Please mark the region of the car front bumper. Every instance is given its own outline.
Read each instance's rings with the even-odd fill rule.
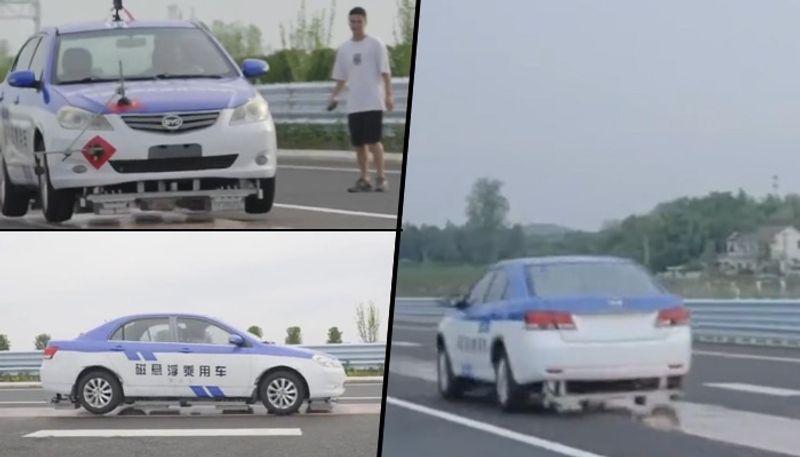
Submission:
[[[215,125],[198,130],[172,134],[135,130],[128,126],[118,114],[105,116],[114,129],[110,131],[90,131],[83,132],[56,127],[47,133],[46,144],[50,177],[53,187],[57,189],[102,187],[144,181],[183,180],[210,178],[233,179],[261,179],[274,177],[277,169],[277,148],[275,128],[273,121],[230,126],[232,110],[227,109],[222,111]],[[232,164],[226,167],[200,170],[144,172],[117,172],[110,161],[136,161],[151,160],[151,148],[161,146],[199,145],[202,150],[201,159],[233,155],[237,156]],[[96,168],[80,151],[98,136],[115,150],[108,161]],[[65,156],[62,151],[72,152]]]

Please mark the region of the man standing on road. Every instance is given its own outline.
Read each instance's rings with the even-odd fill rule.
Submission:
[[[377,174],[374,190],[381,192],[387,191],[389,185],[385,175],[384,152],[382,142],[383,112],[387,110],[391,111],[394,107],[388,51],[382,41],[365,33],[367,14],[363,8],[357,6],[349,12],[349,24],[353,34],[351,39],[341,45],[338,50],[332,76],[337,83],[330,100],[331,109],[337,105],[336,99],[347,84],[349,91],[347,99],[348,121],[352,145],[356,148],[357,157],[361,175],[349,192],[368,192],[373,190],[368,173],[368,151],[372,153]]]

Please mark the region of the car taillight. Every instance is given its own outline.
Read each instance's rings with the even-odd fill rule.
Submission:
[[[58,350],[58,346],[47,346],[44,350],[44,351],[43,355],[44,359],[52,359]]]
[[[525,314],[526,325],[528,329],[539,330],[575,330],[576,326],[570,313],[551,311],[531,311]]]
[[[683,306],[679,306],[659,311],[656,323],[656,326],[661,327],[680,326],[689,325],[690,319],[690,313],[689,309]]]

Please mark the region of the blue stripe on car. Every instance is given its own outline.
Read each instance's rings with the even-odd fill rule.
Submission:
[[[144,351],[140,351],[141,354],[146,361],[156,361],[157,359],[154,353],[150,351],[146,351],[142,350]]]
[[[217,386],[207,386],[206,388],[213,398],[224,398],[224,394],[221,389]]]
[[[196,396],[202,398],[207,398],[211,397],[209,395],[202,386],[189,386]]]
[[[135,361],[139,361],[141,360],[138,353],[135,351],[129,350],[125,350],[124,352],[128,360]]]

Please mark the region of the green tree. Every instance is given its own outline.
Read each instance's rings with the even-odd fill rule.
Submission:
[[[395,45],[388,48],[389,52],[393,76],[410,76],[415,19],[416,2],[409,0],[397,0],[397,14],[394,25],[394,31]]]
[[[259,337],[259,338],[263,338],[263,332],[261,327],[256,325],[252,325],[246,330],[250,333]]]
[[[362,342],[371,343],[379,341],[380,315],[379,309],[377,307],[371,300],[365,307],[365,303],[359,303],[356,308],[356,319],[357,329]]]
[[[503,183],[497,179],[481,178],[475,182],[467,199],[466,215],[467,219],[463,241],[466,251],[471,253],[471,260],[476,263],[492,263],[498,259],[500,251],[502,232],[506,225],[507,216],[509,209],[509,202],[502,192]]]
[[[10,349],[10,342],[6,334],[0,334],[0,351],[9,351]]]
[[[298,326],[294,326],[287,328],[287,335],[285,339],[285,344],[302,344],[301,328]]]
[[[51,340],[51,336],[48,334],[44,333],[36,336],[35,341],[35,348],[38,350],[44,350],[47,346],[50,340]]]
[[[283,49],[294,51],[286,54],[293,81],[309,81],[313,71],[319,72],[323,63],[319,63],[319,59],[325,59],[327,55],[316,52],[330,47],[336,4],[335,0],[332,0],[330,10],[315,11],[308,17],[306,5],[306,0],[301,0],[299,10],[295,22],[288,25],[280,24],[280,32]],[[326,80],[330,78],[330,72],[324,76]]]
[[[238,61],[242,60],[249,57],[260,56],[264,54],[262,43],[262,32],[256,25],[245,25],[239,21],[228,23],[218,20],[214,20],[211,26],[212,32],[230,54]]]
[[[329,344],[342,344],[342,332],[335,326],[328,329],[328,335],[326,343]]]

